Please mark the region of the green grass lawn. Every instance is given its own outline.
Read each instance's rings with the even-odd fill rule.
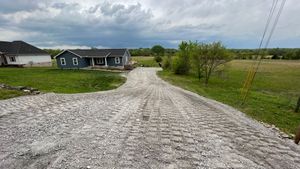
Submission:
[[[131,57],[132,60],[137,62],[138,67],[139,66],[148,67],[159,67],[158,63],[154,60],[154,57],[150,56],[134,56],[136,57]]]
[[[207,87],[205,87],[203,79],[199,81],[193,74],[183,76],[175,75],[169,71],[164,71],[158,72],[159,76],[173,84],[194,92],[206,97],[214,99],[232,106],[252,117],[256,119],[276,126],[286,133],[294,133],[296,128],[300,123],[300,113],[294,113],[293,111],[296,105],[297,98],[300,96],[300,61],[264,61],[262,64],[254,82],[250,96],[245,105],[241,105],[241,97],[240,92],[247,73],[248,67],[251,65],[252,61],[239,60],[235,60],[228,63],[225,67],[223,75],[215,75],[211,78]]]
[[[92,92],[113,89],[119,86],[125,82],[125,78],[121,77],[119,73],[107,72],[95,70],[65,70],[50,68],[0,68],[0,83],[2,83],[14,86],[26,86],[36,88],[44,92],[69,93],[75,93]]]
[[[0,100],[5,99],[16,97],[20,96],[25,95],[25,93],[21,91],[11,90],[4,89],[0,89]]]

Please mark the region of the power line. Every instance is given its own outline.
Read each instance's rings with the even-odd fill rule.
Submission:
[[[270,36],[269,36],[265,46],[265,50],[267,48],[271,38],[277,25],[282,12],[285,4],[286,2],[286,0],[283,0],[280,7],[279,12],[278,12],[271,31],[270,34]]]
[[[243,102],[241,103],[244,103],[248,94],[254,76],[255,68],[256,63],[254,62],[249,68],[246,79],[244,83],[243,87],[241,91],[242,99]],[[260,51],[266,34],[268,30],[268,28],[275,10],[278,2],[278,0],[273,0],[273,1],[269,14],[266,24],[264,28],[263,34],[261,39],[260,42],[257,52],[257,58],[260,54]]]
[[[264,50],[266,50],[268,46],[272,36],[277,25],[280,17],[283,10],[283,8],[286,2],[286,0],[283,0],[280,7],[278,12],[277,14],[274,22],[269,36],[265,45]],[[255,75],[262,61],[262,59],[260,59],[258,64],[256,68]]]
[[[275,11],[278,3],[278,0],[273,0],[272,7],[271,7],[267,22],[266,24],[262,38],[260,42],[257,54],[257,58],[255,59],[259,59],[258,64],[254,63],[249,69],[246,79],[244,83],[243,88],[241,92],[243,98],[242,99],[242,104],[244,104],[250,90],[256,74],[261,63],[263,56],[259,57],[261,52],[262,45],[266,34],[268,30],[269,26]],[[266,42],[263,50],[265,51],[267,49],[268,45],[276,27],[279,20],[281,14],[283,10],[286,0],[283,0],[281,3],[280,7],[276,16],[267,40]]]
[[[278,2],[278,0],[273,0],[272,6],[270,10],[269,16],[268,17],[267,22],[265,26],[262,38],[260,42],[259,49],[258,47],[259,51],[261,48],[266,34],[270,23],[275,10]]]

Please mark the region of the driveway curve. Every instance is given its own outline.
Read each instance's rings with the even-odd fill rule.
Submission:
[[[66,95],[62,94],[46,94],[34,96],[27,96],[0,101],[0,168],[6,169],[19,168],[138,168],[161,169],[184,168],[262,168],[294,169],[300,168],[300,149],[290,140],[282,140],[270,129],[247,117],[242,113],[228,106],[173,86],[163,81],[156,76],[156,68],[137,68],[129,73],[126,84],[115,90],[94,93]]]

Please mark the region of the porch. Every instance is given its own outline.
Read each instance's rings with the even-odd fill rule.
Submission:
[[[106,67],[108,67],[107,58],[108,57],[91,57],[93,58],[88,58],[90,59],[90,63],[91,67],[108,68]]]
[[[88,57],[89,61],[88,61],[90,66],[93,68],[107,68],[112,69],[110,68],[115,69],[123,69],[124,67],[123,62],[121,57],[110,57],[98,56],[96,57]]]

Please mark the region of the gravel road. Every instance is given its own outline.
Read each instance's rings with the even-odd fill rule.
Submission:
[[[295,169],[300,168],[300,148],[289,140],[280,139],[274,132],[255,121],[248,118],[242,113],[230,107],[209,99],[204,98],[195,94],[170,85],[157,77],[155,68],[137,68],[129,73],[127,83],[115,90],[95,93],[66,95],[62,94],[46,94],[34,96],[27,96],[0,101],[0,169],[27,168],[133,168],[139,169],[144,168],[162,169],[185,168],[264,168]]]

